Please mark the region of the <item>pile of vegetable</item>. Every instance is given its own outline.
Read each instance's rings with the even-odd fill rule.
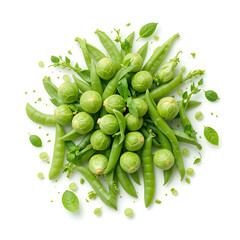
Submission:
[[[134,31],[123,41],[119,30],[114,29],[116,33],[115,42],[105,33],[99,30],[95,32],[109,56],[79,37],[74,40],[80,45],[87,68],[82,70],[78,63],[73,64],[68,57],[51,57],[52,67],[72,70],[74,83],[68,78],[59,88],[54,85],[49,77],[44,77],[43,82],[44,87],[56,108],[52,115],[40,112],[27,102],[26,113],[31,120],[42,125],[52,125],[56,127],[55,142],[49,175],[50,181],[65,173],[68,178],[77,171],[88,181],[97,196],[109,207],[117,209],[117,201],[119,193],[119,183],[129,195],[138,198],[137,193],[130,177],[139,185],[139,168],[142,167],[142,176],[144,184],[144,199],[146,208],[152,203],[155,190],[155,176],[154,165],[163,172],[165,186],[173,176],[173,167],[177,168],[182,182],[185,176],[185,169],[182,154],[188,154],[188,148],[181,152],[178,142],[183,142],[193,145],[201,151],[202,147],[197,138],[197,133],[188,118],[188,110],[198,106],[202,103],[191,98],[202,90],[203,78],[197,78],[205,73],[200,69],[191,71],[184,76],[185,69],[177,70],[181,51],[177,53],[175,57],[167,61],[165,60],[175,40],[179,38],[180,34],[175,34],[160,46],[156,48],[148,60],[145,59],[148,51],[148,41],[135,53],[131,52],[134,42]],[[77,197],[72,191],[66,190],[62,197],[63,205],[70,211],[77,211],[79,206]],[[139,33],[139,38],[147,38],[151,36],[157,27],[157,23],[149,23],[142,27]],[[191,79],[190,91],[177,91],[183,98],[177,102],[173,96],[169,96],[170,92]],[[212,127],[204,127],[204,135],[211,144],[218,145],[218,135]],[[212,102],[218,100],[218,95],[213,91],[205,91],[206,98]],[[41,139],[34,135],[30,135],[30,142],[37,147],[42,147]],[[172,129],[171,123],[180,118],[183,130]],[[101,174],[109,185],[107,190],[101,182]],[[202,112],[197,112],[195,116],[197,120],[202,118]],[[70,131],[65,132],[64,128],[69,125],[73,126]],[[46,160],[47,154],[43,152],[40,157]],[[129,216],[133,213],[131,209],[125,209]],[[101,213],[101,209],[95,209],[97,215]],[[187,174],[192,175],[192,169],[188,169]],[[116,43],[120,45],[120,52]]]

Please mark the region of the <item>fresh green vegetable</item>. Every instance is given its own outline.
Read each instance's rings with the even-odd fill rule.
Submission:
[[[128,217],[131,217],[133,214],[133,210],[131,208],[127,208],[124,210],[124,214]]]
[[[134,68],[130,71],[133,72],[137,72],[141,70],[143,65],[143,58],[137,53],[130,53],[126,55],[123,60],[123,65],[128,66],[134,66]]]
[[[74,103],[77,99],[79,95],[79,92],[77,87],[76,84],[69,82],[64,82],[58,89],[58,95],[61,100],[65,103],[67,104],[70,103]]]
[[[125,152],[120,158],[120,165],[123,170],[128,173],[132,173],[137,171],[139,169],[141,162],[140,158],[137,153],[131,152]]]
[[[193,175],[194,173],[194,169],[192,168],[188,168],[186,171],[187,174],[189,175]]]
[[[144,137],[140,132],[134,131],[135,132],[130,132],[126,135],[124,143],[125,146],[128,151],[136,151],[140,150],[143,146],[144,142]]]
[[[84,111],[91,114],[95,114],[96,113],[101,109],[102,105],[102,98],[100,94],[98,92],[94,91],[87,91],[83,93],[80,98],[80,104]]]
[[[119,126],[118,121],[115,116],[111,114],[108,114],[104,116],[103,117],[98,119],[97,123],[98,123],[100,128],[104,134],[109,135],[113,135],[119,130]]]
[[[42,140],[40,139],[41,138],[36,135],[30,135],[29,139],[32,145],[36,147],[42,147]]]
[[[95,208],[94,210],[94,214],[97,216],[101,215],[101,208]]]
[[[218,134],[213,128],[209,127],[204,127],[204,135],[208,142],[214,145],[218,145],[219,143],[219,138]]]
[[[37,175],[38,178],[40,179],[44,179],[44,174],[41,172],[40,171]]]
[[[76,195],[72,192],[68,190],[67,190],[63,193],[62,198],[62,203],[63,205],[68,211],[73,212],[78,212],[79,206],[79,201]]]
[[[155,165],[159,168],[163,170],[167,170],[171,168],[173,166],[174,162],[174,157],[172,153],[172,152],[167,149],[162,149],[155,152],[154,151],[153,157],[153,161]]]
[[[145,25],[140,29],[139,36],[139,38],[137,40],[141,38],[147,38],[151,36],[155,31],[158,24],[159,23],[149,23]]]
[[[207,99],[208,100],[212,102],[214,102],[218,99],[219,99],[218,95],[215,91],[211,90],[207,90],[209,91],[205,91],[205,96]]]
[[[75,182],[73,182],[69,184],[69,189],[72,191],[76,191],[78,188]]]
[[[125,115],[126,121],[126,125],[128,130],[131,131],[136,131],[140,129],[142,127],[143,123],[143,119],[142,117],[138,118],[137,118],[131,114],[129,113]]]
[[[89,132],[93,129],[94,125],[94,121],[93,119],[88,113],[84,112],[80,112],[73,117],[72,122],[72,126],[75,131],[80,134],[85,134]]]
[[[108,149],[109,145],[110,147],[111,141],[111,137],[107,135],[106,135],[100,130],[96,130],[98,131],[93,132],[90,139],[91,144],[93,148],[93,149],[102,151]]]
[[[93,174],[98,175],[102,175],[107,166],[108,162],[108,160],[106,156],[102,154],[97,154],[93,156],[92,156],[89,161],[88,166],[89,169]]]
[[[151,88],[153,81],[152,75],[149,72],[145,71],[141,71],[137,73],[133,76],[133,77],[131,82],[133,89],[139,92],[145,92],[146,90]]]
[[[158,102],[157,107],[158,112],[162,118],[166,119],[164,120],[169,120],[174,119],[177,115],[179,111],[179,107],[177,103],[174,99],[175,98],[170,97],[166,97],[164,98],[163,98]]]
[[[113,114],[113,109],[117,110],[121,112],[124,112],[126,109],[126,105],[124,99],[119,95],[116,94],[109,96],[104,102],[103,104],[107,112]]]
[[[185,156],[188,156],[189,154],[189,149],[185,148],[182,150],[182,154]]]
[[[61,105],[55,109],[54,112],[54,116],[56,120],[59,124],[63,125],[67,124],[71,122],[73,117],[73,114],[69,106],[65,105]]]
[[[48,154],[45,152],[41,152],[39,156],[39,158],[43,161],[47,161],[48,159]]]
[[[203,113],[200,111],[199,111],[195,113],[195,119],[198,120],[202,120],[203,118]]]
[[[117,68],[116,64],[113,59],[107,58],[102,58],[98,63],[97,62],[96,71],[99,77],[104,80],[110,80],[115,74],[117,70]]]

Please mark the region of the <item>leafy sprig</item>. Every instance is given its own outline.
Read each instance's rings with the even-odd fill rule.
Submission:
[[[120,37],[120,29],[116,30],[114,27],[114,30],[117,34],[117,36],[115,40],[116,42],[120,43],[121,49],[127,53],[129,53],[131,48],[132,48],[132,47],[128,40],[126,38],[123,42],[121,35]]]

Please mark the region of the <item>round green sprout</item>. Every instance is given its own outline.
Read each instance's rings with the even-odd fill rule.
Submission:
[[[143,146],[144,142],[144,136],[139,132],[131,132],[127,134],[125,138],[125,143],[124,141],[126,149],[130,151],[136,151],[140,150]]]
[[[133,211],[132,208],[126,208],[124,212],[124,213],[127,217],[131,217],[133,215]]]
[[[116,133],[119,129],[119,125],[117,120],[115,116],[111,114],[108,114],[104,116],[103,117],[98,119],[97,123],[98,123],[100,128],[104,134],[108,135],[112,135]]]
[[[151,88],[153,81],[152,75],[149,72],[145,71],[141,71],[137,73],[136,73],[133,77],[131,82],[133,89],[137,91],[138,92],[145,92],[146,90]]]
[[[84,92],[81,96],[80,101],[80,105],[83,109],[85,111],[92,114],[96,113],[101,109],[102,105],[102,98],[100,94],[98,92],[89,90],[89,91]]]
[[[175,118],[177,115],[179,111],[179,107],[177,102],[171,97],[164,97],[158,102],[157,107],[158,112],[162,118],[163,117],[166,120],[170,120]]]
[[[94,125],[94,121],[93,119],[88,113],[84,112],[80,112],[73,117],[72,124],[73,129],[80,134],[85,134],[89,132],[93,129]]]
[[[102,151],[107,149],[110,146],[111,142],[111,137],[107,135],[106,135],[101,131],[103,130],[98,130],[94,132],[91,136],[90,141],[93,148],[93,149]]]
[[[120,95],[114,94],[110,96],[104,101],[104,103],[103,104],[107,112],[113,114],[113,109],[117,110],[121,112],[124,112],[126,109],[125,101],[124,100]]]
[[[64,82],[58,89],[58,95],[63,102],[67,104],[70,103],[72,103],[76,101],[79,95],[79,91],[76,85],[77,84],[75,84],[71,82]]]
[[[141,162],[140,158],[137,153],[131,152],[126,152],[122,154],[120,158],[120,165],[123,170],[128,173],[132,173],[138,170],[140,166]]]
[[[109,58],[103,58],[97,63],[96,67],[96,71],[99,77],[104,80],[110,80],[115,74],[117,70],[117,67],[115,61]]]
[[[108,160],[106,156],[102,154],[97,154],[93,156],[92,156],[89,161],[88,165],[89,169],[93,174],[98,175],[102,175],[107,166],[108,162]]]
[[[73,117],[73,114],[70,108],[66,105],[61,105],[55,109],[54,112],[54,116],[56,120],[59,124],[64,125],[70,123]]]
[[[126,115],[125,116],[127,129],[130,131],[136,131],[140,129],[142,127],[143,123],[143,119],[142,117],[138,118],[137,118],[131,114],[129,113]]]
[[[141,70],[143,65],[143,58],[137,53],[130,53],[126,55],[123,60],[123,65],[131,66],[135,66],[132,70],[131,72],[137,72]]]
[[[148,106],[144,100],[140,98],[134,98],[133,101],[136,105],[137,106],[138,114],[139,117],[143,117],[147,112],[148,110]]]
[[[163,170],[167,170],[171,168],[173,166],[174,162],[174,157],[171,151],[167,149],[163,149],[156,151],[153,156],[153,161],[155,165],[159,168]]]

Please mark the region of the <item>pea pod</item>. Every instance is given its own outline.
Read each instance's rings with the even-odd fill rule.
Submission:
[[[96,152],[96,150],[94,149],[89,149],[89,150],[80,155],[78,159],[78,163],[80,164],[89,160]]]
[[[92,130],[91,132],[87,133],[82,140],[78,145],[78,148],[81,150],[85,148],[86,146],[90,144],[90,138],[92,134]]]
[[[116,200],[110,195],[101,183],[90,171],[90,170],[82,166],[75,166],[74,169],[75,170],[79,171],[86,179],[103,202],[104,203],[109,206],[117,210]]]
[[[131,52],[133,44],[134,36],[135,36],[135,32],[133,32],[127,36],[126,39],[129,43],[131,47],[129,50],[129,52]],[[121,54],[123,59],[125,56],[126,56],[127,52],[121,49]]]
[[[81,92],[85,92],[89,90],[92,90],[92,88],[88,83],[84,82],[76,77],[77,76],[73,75],[72,76],[77,86]]]
[[[91,60],[90,70],[91,82],[92,90],[97,91],[101,96],[103,92],[103,90],[102,86],[101,81],[97,74],[95,65],[93,61]]]
[[[115,61],[118,67],[118,69],[120,69],[120,65],[122,62],[122,57],[118,49],[112,40],[103,32],[99,30],[96,30],[95,32],[98,36],[99,39],[103,46],[106,50],[111,58]]]
[[[64,141],[71,141],[76,139],[82,135],[78,133],[73,129],[70,130],[70,131],[60,138],[59,139],[59,140]]]
[[[130,174],[135,183],[138,183],[136,184],[141,185],[138,171],[136,171]]]
[[[148,137],[149,133],[145,127],[142,127],[139,131],[142,133],[145,139]],[[160,147],[161,146],[159,142],[158,142],[156,138],[153,138],[152,141],[153,146]]]
[[[116,136],[113,141],[110,154],[108,164],[104,172],[106,174],[113,170],[115,167],[118,161],[122,150],[123,145],[123,141],[122,143],[119,143],[120,139],[121,136]]]
[[[26,110],[27,116],[34,122],[43,125],[55,125],[56,123],[56,121],[54,115],[46,114],[43,113],[37,110],[32,106],[31,106],[28,102],[26,106]]]
[[[77,74],[85,81],[89,83],[91,83],[90,72],[90,70],[89,69],[85,69],[83,70],[77,71]]]
[[[94,57],[97,62],[101,60],[101,59],[106,57],[104,53],[102,53],[99,49],[94,46],[87,43],[86,45],[89,53]]]
[[[113,112],[116,117],[117,118],[120,130],[120,135],[119,144],[120,144],[124,141],[125,137],[126,124],[126,120],[122,113],[115,109],[113,109]]]
[[[121,185],[128,194],[136,198],[138,198],[136,191],[134,187],[127,174],[121,167],[119,161],[118,164],[116,166],[116,171],[117,177]]]
[[[51,166],[49,173],[49,180],[52,180],[59,176],[60,173],[62,172],[64,159],[65,155],[65,145],[64,141],[58,139],[61,138],[63,135],[64,137],[64,131],[61,125],[57,123],[56,122],[56,127],[55,140],[53,156]]]
[[[153,136],[151,132],[146,139],[142,150],[142,156],[141,154],[143,176],[144,186],[144,199],[146,208],[149,206],[152,201],[154,195],[155,189],[155,184],[154,169],[152,157],[152,150],[151,152],[152,146],[152,140],[154,136]]]
[[[181,153],[179,146],[178,141],[176,137],[169,126],[168,125],[161,117],[154,106],[152,102],[153,100],[150,95],[149,91],[147,89],[145,97],[149,108],[148,112],[151,118],[155,125],[169,140],[171,144],[173,152],[175,159],[175,163],[177,167],[181,177],[181,179],[182,181],[185,175],[185,170]]]
[[[103,176],[105,176],[105,179],[109,187],[109,191],[111,188],[112,192],[114,192],[116,194],[120,193],[119,192],[119,189],[116,185],[115,180],[114,182],[115,169],[112,170]]]
[[[174,40],[181,36],[178,33],[174,35],[161,46],[160,46],[156,49],[155,50],[150,58],[144,66],[143,69],[144,70],[150,72],[153,76],[161,64],[164,60],[169,51],[172,44]]]
[[[147,42],[136,52],[143,58],[143,62],[145,59],[147,54],[148,48],[148,42]]]

